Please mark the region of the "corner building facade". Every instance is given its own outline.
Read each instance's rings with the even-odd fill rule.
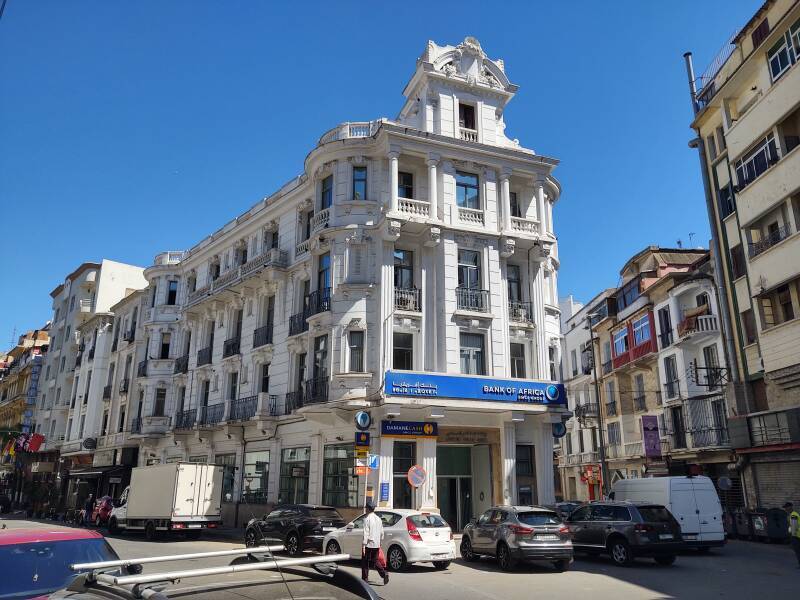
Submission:
[[[379,506],[438,509],[458,529],[494,503],[554,502],[553,427],[567,413],[564,389],[556,383],[560,341],[557,287],[558,251],[552,211],[561,189],[552,174],[557,163],[505,137],[504,108],[516,92],[500,60],[490,60],[473,37],[456,46],[428,45],[403,93],[407,99],[397,119],[343,124],[325,133],[307,157],[303,173],[185,253],[170,253],[144,272],[149,286],[141,293],[137,339],[143,343],[127,396],[127,439],[140,439],[139,465],[184,460],[225,464],[224,515],[227,524],[240,524],[278,502],[313,502],[336,506],[347,516],[358,513],[368,492]],[[370,453],[378,456],[379,465],[366,476],[355,475],[354,414],[366,409],[372,417]],[[411,488],[406,473],[415,464],[425,468],[425,482]]]

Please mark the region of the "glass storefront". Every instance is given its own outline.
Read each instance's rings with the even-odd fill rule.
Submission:
[[[308,499],[310,455],[310,447],[283,448],[281,459],[279,491],[278,503],[307,503]]]
[[[354,444],[338,444],[325,446],[323,468],[323,504],[335,507],[358,507],[358,478],[354,472]]]
[[[247,503],[266,503],[267,499],[270,453],[267,449],[263,451],[245,452],[245,458],[242,500]]]
[[[473,515],[471,454],[473,449],[468,446],[448,446],[438,445],[437,450],[437,489],[438,503],[442,516],[454,530],[461,530],[469,522]]]
[[[416,442],[403,442],[395,441],[393,445],[393,504],[394,508],[415,508],[414,503],[414,491],[407,478],[409,469],[416,463]]]
[[[234,500],[233,495],[234,491],[236,455],[235,453],[227,454],[215,455],[214,464],[223,466],[222,497],[223,502],[230,502]]]

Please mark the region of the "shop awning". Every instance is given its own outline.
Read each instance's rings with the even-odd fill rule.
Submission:
[[[113,465],[109,466],[93,467],[90,466],[69,470],[69,478],[76,478],[85,479],[96,478],[108,473],[119,471],[126,469],[127,467],[120,465]]]

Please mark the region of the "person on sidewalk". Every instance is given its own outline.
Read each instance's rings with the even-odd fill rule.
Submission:
[[[800,568],[800,513],[794,510],[792,502],[786,502],[783,507],[788,514],[788,518],[790,539],[790,543],[798,561],[798,568]]]
[[[366,511],[363,526],[362,556],[361,560],[362,580],[368,581],[369,572],[370,568],[375,568],[383,579],[384,585],[388,584],[389,576],[384,566],[379,563],[377,559],[384,533],[381,519],[374,512],[374,505],[368,500],[365,505]]]
[[[92,514],[94,506],[94,495],[90,493],[86,499],[84,505],[83,525],[87,526],[91,524],[92,520]]]

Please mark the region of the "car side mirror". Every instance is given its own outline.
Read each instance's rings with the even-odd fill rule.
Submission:
[[[351,531],[354,527],[354,523],[353,522],[349,522],[348,524],[347,522],[346,529],[347,531]]]

